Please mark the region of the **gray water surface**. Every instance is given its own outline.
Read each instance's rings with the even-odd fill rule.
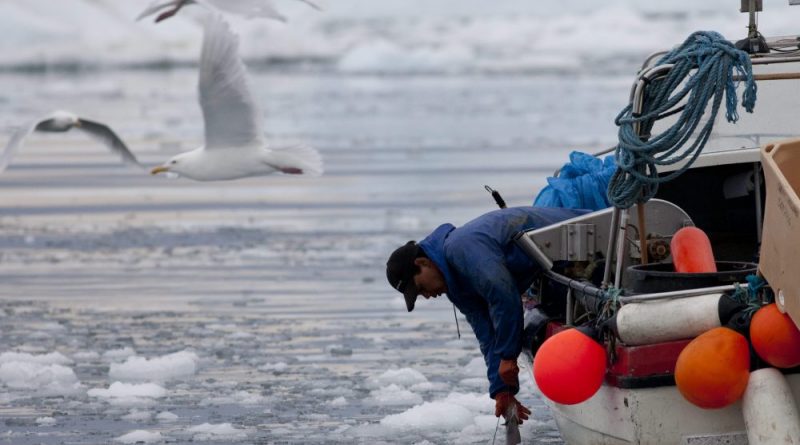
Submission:
[[[112,382],[104,352],[132,348],[139,356],[154,357],[189,349],[201,359],[195,375],[163,384],[169,395],[146,407],[119,406],[85,395],[49,397],[0,385],[0,444],[103,444],[134,430],[159,431],[167,444],[198,441],[186,428],[204,423],[229,423],[248,432],[245,437],[218,439],[226,443],[491,443],[495,425],[493,415],[471,429],[406,428],[393,431],[379,422],[387,416],[407,411],[412,406],[371,403],[369,382],[387,370],[409,368],[422,372],[430,385],[417,393],[428,403],[454,392],[483,394],[486,382],[463,375],[464,366],[481,355],[463,317],[459,317],[463,338],[457,340],[452,308],[444,299],[421,302],[412,314],[406,312],[401,296],[385,283],[384,259],[398,244],[424,236],[442,222],[461,224],[495,207],[484,185],[500,190],[509,205],[527,205],[572,149],[597,152],[615,141],[613,118],[626,101],[629,79],[568,76],[345,76],[317,73],[253,74],[253,85],[266,116],[265,131],[273,144],[307,143],[317,148],[325,159],[326,174],[319,178],[276,176],[220,183],[200,183],[156,177],[120,165],[102,147],[78,134],[34,135],[16,161],[0,177],[0,352],[59,353],[76,358],[71,366],[84,388],[107,388]],[[69,75],[1,76],[0,143],[4,143],[14,126],[59,107],[111,124],[144,162],[151,166],[202,142],[202,121],[195,95],[194,70],[97,72]],[[522,428],[524,443],[560,443],[554,422],[526,376],[520,399],[534,410],[534,419]],[[152,414],[168,411],[179,417],[171,424],[129,415],[137,410]],[[42,416],[56,419],[53,425],[36,424]]]

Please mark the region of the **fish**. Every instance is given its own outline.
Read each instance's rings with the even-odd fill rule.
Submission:
[[[519,420],[516,403],[512,403],[507,409],[504,416],[506,420],[505,426],[506,428],[506,445],[517,445],[521,443],[521,437],[519,429]]]

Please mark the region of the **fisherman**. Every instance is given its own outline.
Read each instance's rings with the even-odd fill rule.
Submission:
[[[443,224],[420,242],[410,241],[393,252],[387,261],[387,277],[390,284],[404,295],[408,311],[413,311],[418,295],[431,299],[443,294],[464,314],[478,340],[487,368],[490,397],[496,401],[495,416],[504,416],[515,405],[520,423],[528,418],[531,411],[514,398],[519,389],[517,358],[521,350],[521,339],[523,328],[523,311],[521,296],[531,285],[538,267],[514,242],[513,237],[521,231],[545,226],[586,213],[579,210],[539,207],[515,207],[491,211],[457,228],[450,224]]]

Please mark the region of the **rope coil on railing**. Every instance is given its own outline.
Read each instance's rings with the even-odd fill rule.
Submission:
[[[656,65],[670,64],[674,65],[665,76],[654,79],[646,89],[641,114],[636,114],[632,103],[625,107],[614,120],[619,127],[619,141],[616,151],[617,170],[611,179],[607,193],[610,203],[619,208],[628,208],[637,202],[645,202],[656,194],[659,183],[666,182],[682,174],[696,159],[708,140],[723,98],[725,98],[726,116],[729,123],[738,121],[735,77],[744,79],[745,85],[742,97],[742,104],[747,112],[752,112],[756,99],[756,88],[749,56],[746,52],[737,49],[717,32],[701,31],[691,34],[682,45],[666,54]],[[675,113],[681,113],[676,122],[664,131],[656,135],[649,134],[656,121]],[[673,164],[688,158],[688,163],[670,174],[660,178],[656,166]],[[710,102],[711,108],[709,118],[696,133]],[[694,141],[686,146],[694,134]],[[678,106],[685,99],[685,104]]]
[[[761,277],[757,275],[748,275],[746,279],[748,286],[741,286],[737,283],[734,290],[731,294],[731,298],[737,302],[747,306],[746,312],[748,320],[761,307],[762,303],[759,294],[765,292],[766,301],[774,301],[774,296],[768,287],[768,283]]]

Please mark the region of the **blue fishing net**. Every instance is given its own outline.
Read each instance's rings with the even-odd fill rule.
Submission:
[[[606,208],[611,205],[607,197],[607,190],[610,179],[617,167],[612,154],[603,159],[598,158],[589,154],[573,151],[570,155],[570,161],[562,167],[558,177],[547,177],[548,185],[543,188],[533,202],[534,207],[551,207],[596,210]]]

